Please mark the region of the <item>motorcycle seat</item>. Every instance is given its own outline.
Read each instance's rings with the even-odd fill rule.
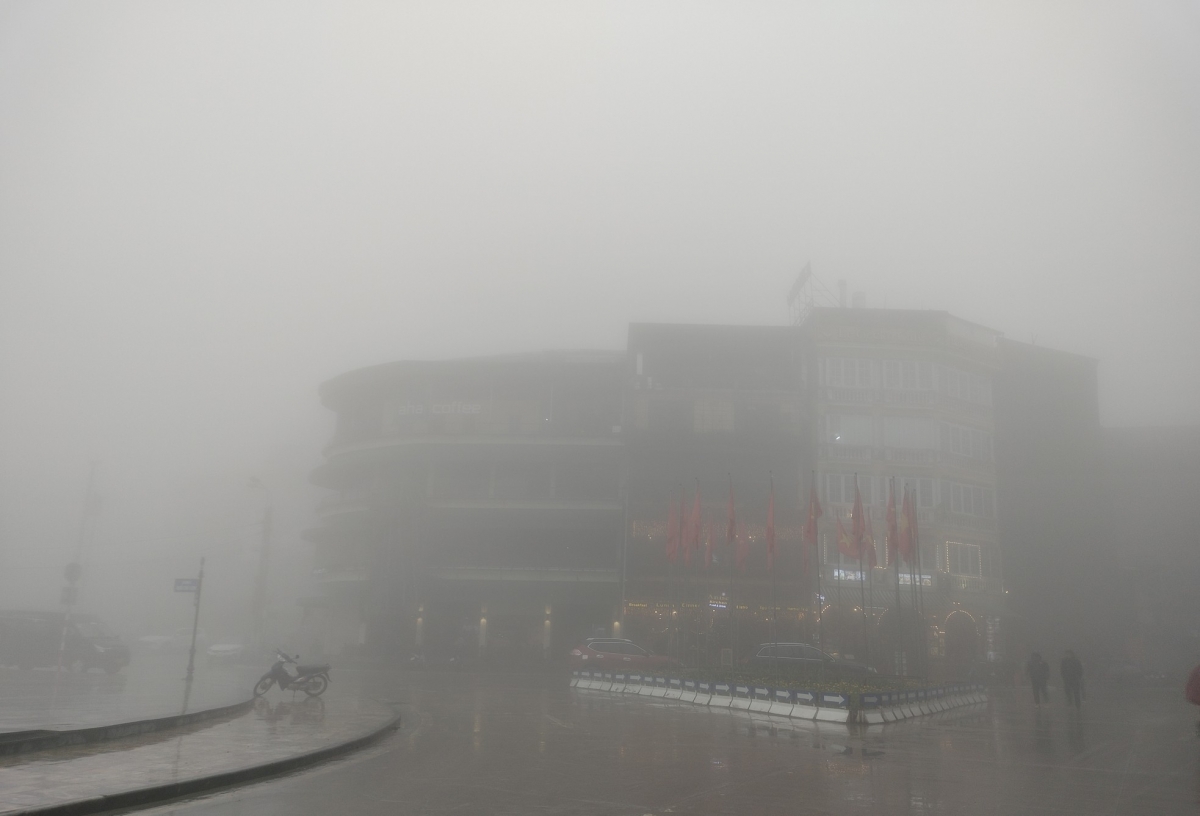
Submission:
[[[329,664],[314,664],[312,665],[300,665],[296,667],[296,670],[299,675],[314,674],[327,671],[331,668]]]

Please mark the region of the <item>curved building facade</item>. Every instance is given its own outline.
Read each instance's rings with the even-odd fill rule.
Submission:
[[[500,658],[518,661],[545,656],[619,619],[619,559],[623,538],[621,388],[626,355],[619,353],[561,352],[433,362],[400,362],[354,371],[322,384],[321,401],[336,414],[338,428],[312,481],[335,492],[319,509],[320,523],[307,533],[317,547],[316,578],[323,587],[319,613],[329,640],[359,642],[389,655],[419,654],[430,660]]]

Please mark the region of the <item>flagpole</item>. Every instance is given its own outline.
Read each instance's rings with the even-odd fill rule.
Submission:
[[[875,627],[875,623],[873,613],[874,608],[873,589],[873,572],[874,568],[871,563],[877,556],[873,534],[873,524],[868,526],[872,533],[869,537],[869,545],[871,548],[872,559],[868,559],[867,568],[867,577],[868,597],[872,613],[870,617],[871,624],[868,628],[868,655],[869,653],[869,645],[870,633]]]
[[[729,621],[731,652],[731,680],[732,673],[736,667],[736,624],[734,614],[734,568],[736,540],[736,516],[727,516],[727,544],[729,548],[729,561],[730,579],[727,606]],[[729,510],[734,513],[732,477],[729,473]],[[735,524],[732,528],[728,527],[731,523]]]
[[[896,594],[895,614],[897,633],[897,646],[900,652],[897,669],[901,668],[902,661],[905,676],[907,676],[907,664],[903,662],[904,652],[904,641],[903,637],[901,603],[899,541],[894,541],[888,549],[888,553],[893,555],[894,559],[895,584]],[[896,510],[894,489],[895,481],[894,476],[890,478],[889,493],[889,500],[894,518],[888,522],[888,541],[892,536],[892,528],[898,526],[894,522]]]
[[[776,583],[774,563],[775,554],[774,549],[775,545],[774,532],[774,503],[773,474],[770,474],[770,516],[769,521],[770,529],[768,533],[769,539],[767,543],[770,555],[770,561],[768,568],[771,574],[771,597],[773,610],[772,625],[774,638],[773,661],[774,674],[778,673],[778,609],[776,599]]]
[[[684,655],[680,635],[680,620],[679,609],[682,605],[682,572],[685,568],[684,563],[684,554],[677,551],[677,558],[679,569],[676,574],[675,589],[676,606],[673,610],[674,634],[676,655],[681,661]],[[685,545],[684,538],[685,527],[684,516],[686,502],[684,490],[680,484],[681,498],[679,508],[679,549],[684,549]]]
[[[823,616],[821,587],[822,555],[824,548],[824,540],[817,529],[817,519],[813,517],[813,546],[816,551],[816,582],[817,633],[818,647],[823,652],[823,631],[822,620]],[[813,511],[813,497],[816,492],[816,481],[815,468],[811,471],[810,496],[810,515]]]
[[[923,592],[923,577],[921,565],[919,527],[916,523],[917,505],[915,497],[913,503],[913,548],[915,556],[918,580],[918,592],[919,606],[921,663],[924,677],[928,680],[928,657],[927,626],[924,613]]]
[[[918,634],[917,653],[913,656],[919,660],[920,656],[920,627],[922,624],[918,610],[917,592],[916,583],[917,579],[915,571],[915,557],[910,551],[909,562],[910,586],[910,597],[915,617],[917,618],[918,628]],[[907,507],[910,500],[907,482],[904,485],[905,506]],[[911,546],[911,528],[910,530],[910,548]]]
[[[862,631],[864,639],[863,662],[869,665],[869,645],[867,627],[866,595],[865,556],[863,537],[865,533],[865,520],[861,518],[857,521],[859,530],[857,546],[859,561],[860,593],[860,600],[862,611]],[[862,507],[857,475],[855,472],[856,509],[860,509],[865,515],[865,511]]]
[[[814,546],[816,553],[816,598],[817,620],[817,632],[818,646],[823,652],[823,628],[822,624],[823,614],[822,604],[823,600],[821,588],[821,575],[823,566],[822,555],[824,548],[824,540],[822,535],[818,534],[817,542]]]

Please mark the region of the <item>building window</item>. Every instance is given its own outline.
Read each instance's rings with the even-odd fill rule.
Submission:
[[[874,361],[862,358],[825,358],[824,362],[825,374],[825,385],[830,386],[839,386],[863,388],[870,388],[874,386]]]
[[[832,473],[826,475],[826,499],[831,503],[852,504],[854,500],[855,480],[855,473]],[[873,478],[868,475],[858,475],[858,482],[859,492],[865,506],[873,503],[874,494],[873,487]]]
[[[943,501],[949,505],[949,511],[958,514],[990,519],[995,516],[994,493],[991,488],[955,482],[944,481],[942,487]]]
[[[826,416],[826,441],[832,444],[864,446],[872,446],[874,441],[872,416],[866,415],[844,414],[831,414]]]
[[[955,575],[974,577],[984,577],[982,568],[981,549],[979,545],[947,541],[943,548],[943,566],[946,572]]]
[[[734,407],[732,403],[726,400],[701,399],[696,401],[694,408],[694,430],[698,433],[730,432],[734,430]]]
[[[938,448],[936,425],[930,420],[907,417],[884,417],[883,422],[884,445],[888,447],[901,448],[934,450]]]
[[[991,405],[991,392],[990,381],[985,377],[961,371],[948,367],[940,367],[940,390],[952,398],[983,405]]]

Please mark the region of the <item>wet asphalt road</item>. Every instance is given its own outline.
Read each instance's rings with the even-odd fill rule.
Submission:
[[[367,751],[295,776],[149,811],[194,816],[245,814],[543,813],[554,814],[1085,814],[1192,814],[1200,804],[1200,744],[1195,731],[1195,713],[1176,688],[1094,692],[1081,715],[1066,709],[1060,699],[1037,712],[1021,692],[997,697],[985,708],[866,729],[792,721],[568,688],[564,679],[429,674],[339,673],[330,694],[365,694],[404,702],[405,722],[399,733]]]
[[[40,729],[73,729],[140,720],[220,707],[248,699],[254,682],[263,670],[263,666],[213,663],[201,657],[197,662],[191,686],[184,681],[188,657],[186,652],[135,654],[133,663],[118,673],[56,671],[52,669],[22,670],[0,666],[0,732]]]

